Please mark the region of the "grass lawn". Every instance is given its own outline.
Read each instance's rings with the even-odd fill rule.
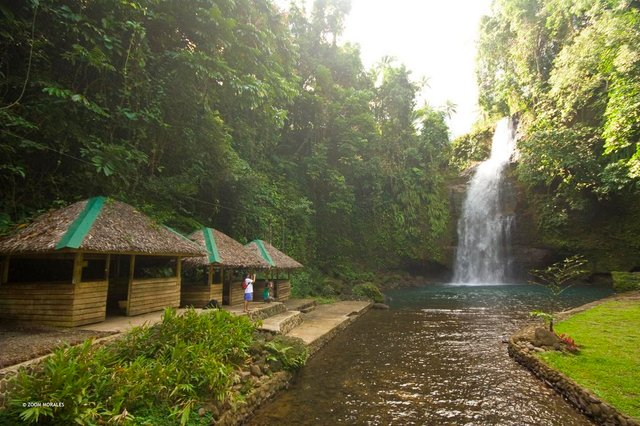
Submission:
[[[606,302],[593,308],[575,315],[557,324],[555,329],[558,334],[565,333],[574,339],[580,348],[579,354],[575,355],[552,351],[541,353],[540,357],[550,365],[561,371],[581,385],[591,390],[604,401],[614,406],[622,412],[636,419],[640,419],[640,301],[621,300]]]

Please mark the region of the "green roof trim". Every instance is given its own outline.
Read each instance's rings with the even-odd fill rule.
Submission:
[[[191,243],[193,242],[187,237],[180,232],[174,229],[173,228],[163,224],[162,226],[166,229],[183,239]]]
[[[89,199],[84,209],[72,223],[67,230],[54,249],[74,248],[75,249],[79,248],[101,211],[105,203],[105,197],[100,196],[98,197],[94,197]]]
[[[275,267],[276,265],[272,258],[270,256],[266,249],[262,240],[253,240],[255,241],[251,241],[256,244],[262,256],[270,265],[270,266]]]
[[[206,248],[209,253],[209,263],[222,263],[222,260],[219,254],[213,233],[211,228],[203,228],[204,239]]]

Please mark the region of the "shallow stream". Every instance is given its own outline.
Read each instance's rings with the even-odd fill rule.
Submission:
[[[337,424],[398,425],[591,425],[588,420],[509,357],[504,339],[529,320],[528,313],[534,309],[550,309],[553,302],[545,288],[527,285],[472,286],[434,285],[389,291],[391,310],[371,310],[333,340],[310,360],[288,391],[279,394],[275,400],[262,407],[250,421],[249,425],[328,425]],[[577,306],[609,295],[612,290],[601,288],[570,288],[555,309]]]

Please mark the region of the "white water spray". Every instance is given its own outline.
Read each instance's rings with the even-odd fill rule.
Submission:
[[[514,218],[514,214],[504,214],[501,204],[501,190],[503,179],[503,172],[513,153],[515,144],[513,126],[507,117],[498,122],[493,139],[490,158],[478,166],[467,190],[467,194],[463,206],[463,212],[458,224],[458,245],[456,256],[454,278],[454,283],[483,284],[503,283],[508,274],[510,262],[508,252]]]

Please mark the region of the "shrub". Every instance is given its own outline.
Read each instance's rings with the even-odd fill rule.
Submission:
[[[325,283],[322,288],[320,294],[320,296],[325,297],[329,297],[335,296],[339,294],[338,290],[336,290],[335,286],[329,283]]]
[[[533,317],[537,317],[543,319],[545,322],[549,327],[549,331],[553,331],[554,324],[555,318],[552,314],[542,311],[538,310],[534,310],[529,313],[529,315]]]
[[[363,284],[359,284],[353,287],[353,294],[359,296],[365,297],[372,300],[377,303],[384,303],[384,296],[380,290],[375,284],[371,283],[365,283]]]
[[[615,291],[620,292],[635,290],[640,290],[640,273],[626,272],[621,272],[613,271],[611,273],[613,281],[613,287]]]
[[[212,398],[222,402],[232,387],[232,371],[247,358],[255,327],[245,316],[235,317],[225,311],[215,310],[198,313],[190,309],[180,316],[171,308],[164,312],[163,322],[152,327],[137,327],[120,339],[104,347],[94,347],[89,340],[78,346],[59,349],[42,364],[42,369],[32,372],[21,371],[11,383],[9,407],[3,417],[35,423],[47,417],[59,424],[89,424],[113,422],[134,421],[137,413],[160,410],[175,423],[186,424],[197,401]],[[31,401],[48,401],[64,403],[58,407],[23,407]]]
[[[281,362],[285,370],[296,370],[304,366],[309,356],[307,347],[301,339],[289,336],[277,335],[271,341],[266,343],[265,346],[269,353],[268,360]]]
[[[291,275],[291,280],[292,295],[298,298],[302,298],[306,297],[311,294],[312,290],[312,285],[311,274],[306,271],[299,271],[301,272],[296,272]]]
[[[312,269],[293,273],[291,276],[292,296],[299,298],[304,298],[321,294],[323,283],[323,278],[319,271]]]

